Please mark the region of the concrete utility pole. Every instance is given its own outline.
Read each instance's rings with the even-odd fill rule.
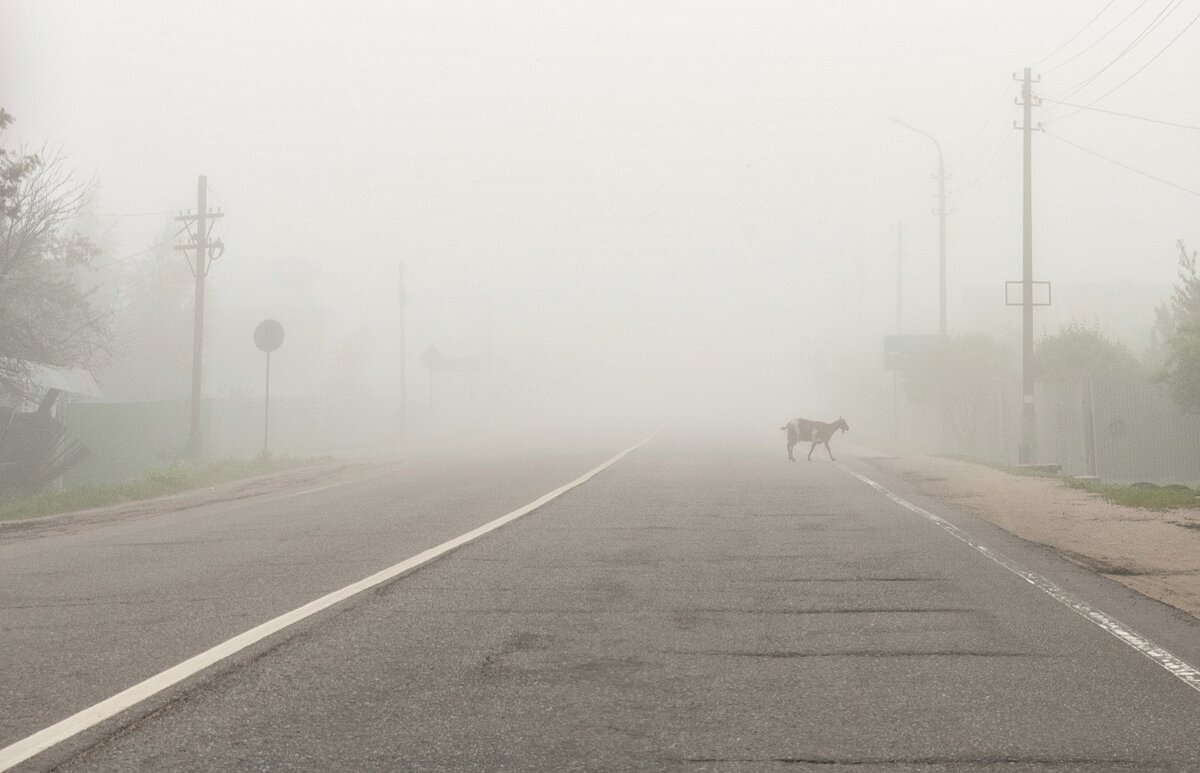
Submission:
[[[207,177],[201,174],[198,179],[197,209],[195,215],[183,214],[174,219],[188,223],[195,222],[196,231],[191,244],[176,246],[177,250],[185,251],[194,250],[195,258],[190,267],[195,278],[193,353],[190,426],[187,450],[187,456],[198,459],[204,448],[200,421],[205,281],[211,261],[220,257],[225,247],[220,240],[210,240],[207,236],[211,221],[224,215],[220,212],[210,212],[207,208]]]
[[[1024,68],[1022,83],[1023,127],[1023,251],[1022,298],[1022,361],[1023,377],[1022,438],[1019,454],[1020,463],[1031,464],[1036,462],[1036,418],[1034,388],[1033,355],[1034,348],[1033,331],[1033,253],[1032,220],[1032,110],[1035,100],[1032,91],[1031,68]]]
[[[938,187],[939,247],[939,335],[945,336],[947,332],[946,293],[946,253],[945,249],[946,227],[946,201],[945,182],[946,178],[943,152],[939,142],[930,134],[917,128],[898,118],[892,118],[895,122],[929,139],[934,143],[938,153],[938,169],[937,173]]]
[[[945,184],[946,178],[943,155],[940,145],[938,145],[938,160],[939,236],[939,335],[943,336],[947,335],[947,323],[946,248],[946,201]]]
[[[400,382],[399,409],[399,432],[401,437],[405,436],[407,427],[406,420],[407,384],[406,385],[407,367],[406,340],[406,292],[404,270],[404,265],[402,261],[399,265],[399,310],[400,314],[399,329]]]
[[[896,259],[896,336],[902,335],[903,283],[903,223],[897,223]],[[893,446],[899,449],[899,410],[898,387],[898,370],[893,368]]]
[[[898,223],[897,227],[896,278],[897,276],[896,293],[896,335],[902,335],[903,287],[903,223]]]

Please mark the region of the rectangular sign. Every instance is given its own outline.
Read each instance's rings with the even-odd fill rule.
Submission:
[[[906,360],[917,352],[926,351],[934,347],[942,337],[937,335],[893,335],[884,337],[884,364],[885,370],[898,370],[903,368]]]
[[[1047,281],[1034,281],[1032,285],[1034,306],[1051,306],[1051,283]],[[1023,306],[1023,281],[1009,281],[1005,283],[1006,297],[1006,305],[1013,306]]]

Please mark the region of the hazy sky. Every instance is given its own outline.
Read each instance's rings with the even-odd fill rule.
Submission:
[[[1157,56],[1147,68],[1095,107],[1199,126],[1200,22],[1171,42],[1200,12],[1195,3],[1170,0],[956,2],[576,2],[180,3],[155,0],[93,3],[0,0],[0,103],[17,118],[9,140],[62,146],[80,173],[98,180],[97,213],[130,214],[194,208],[196,175],[207,174],[228,250],[210,280],[225,303],[265,308],[315,301],[328,308],[333,328],[375,330],[382,348],[394,323],[397,262],[407,264],[414,349],[433,343],[458,354],[489,354],[533,368],[561,362],[562,373],[600,377],[628,364],[643,375],[661,361],[684,373],[717,367],[764,380],[800,378],[822,338],[889,333],[894,323],[896,223],[905,223],[906,332],[936,331],[935,149],[932,142],[889,121],[894,115],[939,137],[951,172],[948,253],[952,333],[984,316],[1002,317],[1002,282],[1020,277],[1020,140],[1013,74],[1080,35],[1036,67],[1039,94],[1060,98],[1098,72],[1070,101],[1086,105]],[[1175,274],[1175,239],[1200,243],[1200,135],[1197,131],[1047,104],[1034,113],[1054,135],[1035,135],[1035,272],[1064,290],[1071,282],[1170,282]],[[160,237],[164,216],[121,217],[113,257],[140,252]],[[1058,136],[1188,189],[1181,191],[1093,157]],[[980,308],[977,294],[993,288],[996,308]],[[312,290],[297,290],[295,275],[315,273]]]

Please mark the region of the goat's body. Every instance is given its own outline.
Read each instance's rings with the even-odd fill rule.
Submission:
[[[848,425],[842,417],[834,422],[828,423],[799,418],[791,421],[782,428],[787,431],[787,443],[788,459],[794,462],[793,447],[800,442],[812,442],[807,458],[810,462],[812,453],[818,444],[824,445],[832,460],[836,461],[829,446],[829,441],[837,430],[849,431]]]

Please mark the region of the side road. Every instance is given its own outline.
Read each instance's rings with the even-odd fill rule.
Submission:
[[[1016,475],[982,465],[938,457],[893,457],[870,454],[859,448],[854,451],[861,461],[904,479],[924,495],[946,500],[1024,539],[1049,546],[1068,558],[1103,574],[1135,590],[1200,618],[1200,510],[1152,511],[1113,504],[1090,492],[1069,488],[1059,479]]]

